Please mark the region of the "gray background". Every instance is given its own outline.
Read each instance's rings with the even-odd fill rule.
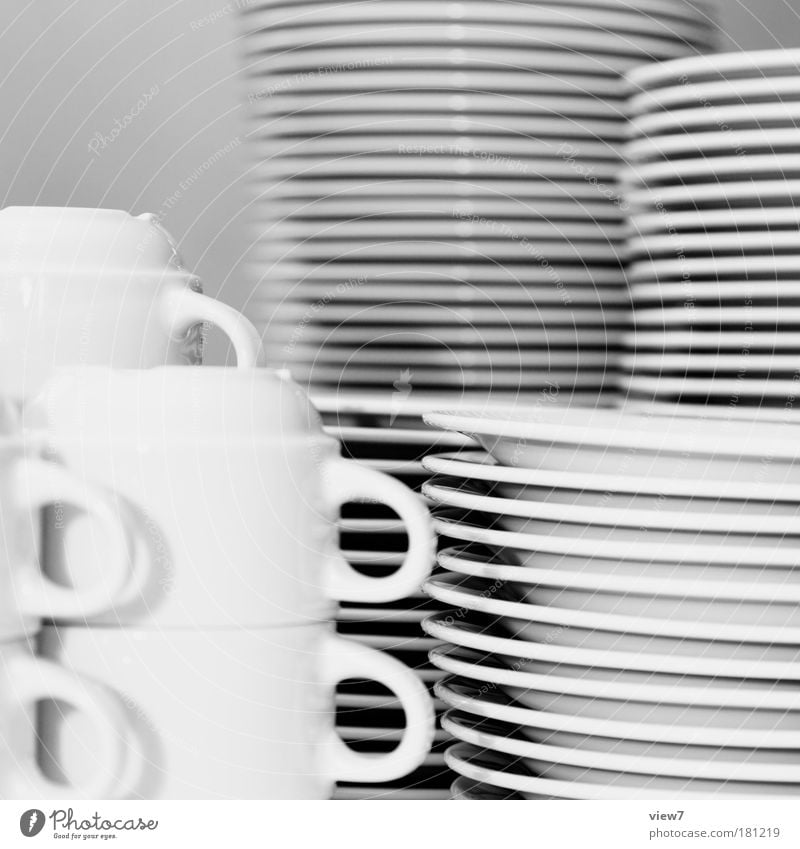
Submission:
[[[0,6],[0,204],[100,206],[161,214],[165,225],[180,242],[185,261],[203,277],[206,291],[240,307],[247,292],[239,262],[246,245],[246,150],[237,69],[239,54],[235,0],[72,0],[32,0],[17,2],[4,1]],[[800,46],[800,0],[718,0],[718,16],[723,32],[721,49],[737,49]],[[117,120],[128,125],[95,154],[88,147],[96,133],[109,138]],[[217,336],[209,348],[210,361],[220,361],[230,354]],[[146,92],[157,91],[129,124],[126,120]]]

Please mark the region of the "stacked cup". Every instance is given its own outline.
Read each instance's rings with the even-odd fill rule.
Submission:
[[[330,621],[335,600],[382,602],[407,596],[429,572],[434,544],[428,513],[417,497],[395,479],[340,457],[337,441],[325,435],[307,398],[285,376],[263,369],[161,367],[147,370],[77,369],[60,371],[26,409],[26,425],[47,443],[47,454],[74,467],[83,479],[113,492],[135,556],[129,588],[105,615],[63,618],[43,631],[42,653],[113,691],[126,721],[119,727],[123,766],[107,778],[116,796],[131,798],[327,798],[336,779],[364,782],[390,780],[407,774],[425,759],[434,731],[430,696],[414,674],[394,658],[334,635]],[[407,557],[396,572],[381,581],[356,573],[336,547],[336,518],[342,502],[369,498],[393,508],[406,524],[409,540]],[[335,734],[334,691],[340,680],[375,680],[395,693],[406,714],[406,730],[397,748],[382,752],[354,752]],[[77,784],[87,772],[104,775],[105,764],[96,763],[84,715],[63,715],[53,708],[44,717],[42,732],[47,774]],[[93,580],[99,541],[93,523],[67,515],[53,536],[47,559],[59,579],[69,565],[79,585]]]
[[[151,214],[135,218],[114,210],[10,208],[0,212],[0,301],[5,320],[0,340],[0,389],[11,419],[23,408],[25,432],[0,438],[4,486],[0,513],[8,560],[0,629],[3,684],[0,791],[6,797],[262,798],[328,796],[334,777],[380,780],[405,774],[425,757],[432,734],[429,696],[401,664],[334,637],[327,622],[334,599],[385,600],[405,595],[430,569],[432,541],[428,518],[415,498],[394,481],[339,460],[336,441],[324,437],[306,400],[276,374],[250,367],[262,364],[261,342],[249,322],[232,309],[201,294],[198,279],[184,268],[171,238]],[[407,519],[412,545],[403,568],[383,582],[371,582],[354,574],[333,546],[332,512],[351,496],[386,500]],[[354,675],[378,680],[392,688],[407,711],[408,730],[398,749],[375,758],[349,750],[333,733],[332,691],[337,681]],[[203,323],[216,323],[234,343],[239,369],[185,369],[202,361]],[[42,530],[44,577],[35,562],[36,537]],[[39,659],[31,651],[43,617],[52,621],[40,633]],[[46,699],[38,729],[34,728],[34,704]]]
[[[24,438],[11,421],[4,421],[0,441],[0,533],[3,538],[0,604],[0,798],[103,796],[110,790],[109,776],[120,768],[118,732],[122,716],[118,706],[101,687],[86,678],[78,677],[51,661],[34,656],[34,640],[43,617],[96,615],[133,580],[126,536],[106,493],[96,487],[83,485],[69,470],[48,462],[41,457],[26,455]],[[48,504],[57,504],[91,520],[104,543],[101,557],[92,570],[100,579],[69,588],[44,576],[38,557],[39,511]],[[54,784],[42,771],[36,760],[36,703],[42,700],[53,700],[78,712],[92,730],[90,744],[98,769],[87,770],[69,786]]]
[[[144,368],[167,364],[200,364],[202,357],[204,323],[216,324],[232,341],[239,366],[252,366],[261,362],[261,343],[252,325],[232,307],[202,294],[200,280],[183,266],[174,241],[151,213],[135,217],[118,210],[41,207],[7,207],[0,214],[0,395],[21,402],[33,396],[57,366],[99,365],[123,368]]]
[[[261,361],[260,343],[248,321],[233,309],[201,294],[199,281],[183,267],[172,240],[151,214],[135,218],[115,210],[10,207],[0,211],[0,399],[3,420],[0,429],[0,531],[4,540],[3,593],[0,605],[0,699],[0,794],[3,798],[100,797],[111,793],[121,767],[119,733],[125,720],[117,702],[101,687],[52,662],[34,656],[35,642],[43,618],[81,618],[98,614],[137,586],[126,530],[109,493],[87,483],[73,472],[42,459],[38,445],[18,430],[18,407],[36,392],[58,364],[98,363],[139,368],[165,363],[197,363],[202,357],[203,323],[216,323],[232,339],[240,366],[251,366]],[[93,731],[90,746],[98,770],[88,769],[70,784],[49,781],[36,763],[36,701],[51,699],[76,709]],[[71,588],[46,576],[49,529],[40,522],[46,510],[57,526],[65,513],[89,520],[96,538],[96,564],[80,563],[98,578]]]

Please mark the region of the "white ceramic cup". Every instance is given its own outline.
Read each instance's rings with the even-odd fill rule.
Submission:
[[[131,592],[97,622],[154,627],[267,627],[327,619],[333,615],[336,601],[383,602],[403,598],[418,590],[433,565],[435,544],[429,513],[419,496],[396,479],[340,456],[340,444],[325,433],[305,394],[284,375],[267,369],[161,367],[148,370],[77,369],[62,372],[27,409],[29,427],[40,432],[50,452],[91,481],[118,492],[121,515],[135,543],[137,566]],[[388,505],[400,516],[408,535],[408,552],[398,570],[379,580],[357,573],[338,548],[337,519],[341,504],[353,500],[368,500]],[[46,527],[48,566],[57,578],[63,555],[70,564],[95,563],[96,541],[79,520],[61,529]]]
[[[115,792],[115,782],[124,762],[124,752],[119,742],[132,733],[117,699],[102,686],[86,678],[80,678],[53,661],[35,656],[27,638],[0,642],[0,794],[3,799],[82,798],[101,798]],[[92,767],[85,769],[81,778],[74,782],[54,782],[44,774],[37,760],[36,703],[49,699],[65,715],[80,715],[89,731],[85,742],[92,753]]]
[[[329,799],[335,781],[381,782],[400,778],[417,768],[428,754],[434,731],[433,703],[425,687],[406,666],[386,654],[336,636],[328,622],[314,625],[264,629],[153,630],[63,626],[46,627],[42,636],[42,654],[115,690],[135,731],[124,739],[125,770],[109,779],[125,798],[173,799]],[[406,731],[397,747],[384,755],[358,753],[346,746],[334,728],[336,683],[347,678],[374,679],[395,692],[406,715]],[[45,750],[52,756],[46,772],[77,785],[85,771],[96,773],[100,768],[87,742],[91,729],[82,715],[65,716],[52,710],[44,712],[41,732]]]
[[[29,453],[19,435],[0,436],[0,628],[0,642],[36,631],[42,618],[89,616],[105,611],[135,583],[134,561],[125,526],[120,522],[115,509],[115,500],[100,488],[84,482],[65,468]],[[83,561],[75,565],[80,572],[93,574],[91,579],[72,584],[73,564],[68,559],[64,565],[64,581],[56,582],[46,575],[42,568],[40,554],[41,509],[51,506],[56,523],[67,509],[85,520],[97,544],[93,556],[97,558],[93,565]]]
[[[247,319],[231,307],[201,293],[200,280],[183,267],[174,242],[151,213],[135,217],[118,210],[44,207],[7,207],[0,212],[0,388],[3,394],[21,401],[32,396],[57,366],[91,364],[133,368],[201,362],[204,322],[216,325],[232,340],[239,366],[252,366],[261,362],[260,337]]]

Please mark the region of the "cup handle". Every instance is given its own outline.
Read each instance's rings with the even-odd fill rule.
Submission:
[[[404,522],[408,536],[408,550],[402,564],[396,571],[384,578],[372,578],[358,573],[340,553],[335,554],[328,564],[325,576],[325,589],[329,597],[337,601],[375,602],[396,601],[418,591],[423,583],[429,578],[436,558],[436,543],[430,513],[421,498],[404,484],[394,478],[363,465],[356,460],[348,460],[339,457],[326,460],[323,469],[323,483],[326,502],[335,510],[348,501],[375,501],[391,507]]]
[[[23,615],[50,618],[91,616],[107,610],[113,606],[113,601],[128,585],[134,573],[134,558],[130,533],[114,508],[108,494],[96,486],[82,483],[63,467],[39,458],[26,458],[18,461],[13,473],[16,478],[14,488],[21,500],[23,508],[35,512],[59,502],[69,504],[97,518],[103,525],[106,536],[102,550],[102,573],[108,577],[100,584],[86,587],[66,587],[48,578],[40,568],[29,568],[29,563],[15,572],[15,586],[19,609]]]
[[[170,325],[177,334],[182,335],[199,323],[208,322],[220,328],[230,339],[236,352],[237,366],[241,368],[260,367],[265,366],[265,356],[260,336],[250,321],[234,308],[220,301],[188,288],[182,288],[168,293]]]
[[[393,691],[402,705],[406,719],[405,732],[398,746],[390,752],[384,754],[362,753],[354,751],[339,736],[335,729],[331,730],[325,745],[325,774],[334,780],[376,783],[402,778],[417,769],[429,754],[435,731],[435,715],[430,694],[419,678],[404,664],[387,654],[332,634],[327,634],[323,650],[322,674],[324,683],[333,690],[340,681],[350,678],[375,680]]]
[[[113,798],[119,789],[126,759],[126,742],[134,734],[114,693],[102,685],[68,671],[54,661],[32,655],[11,659],[6,668],[11,684],[11,694],[21,708],[28,709],[41,699],[58,699],[86,714],[94,728],[98,768],[82,785],[69,785],[53,781],[43,774],[33,759],[22,766],[22,773],[19,777],[21,798],[75,798],[96,799]]]

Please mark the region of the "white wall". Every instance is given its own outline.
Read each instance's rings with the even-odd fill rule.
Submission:
[[[238,57],[234,0],[39,0],[22,3],[3,0],[0,11],[0,204],[62,204],[113,207],[164,214],[164,224],[180,240],[184,258],[204,279],[207,291],[237,305],[243,296],[237,265],[245,244],[243,221],[245,153],[236,73]],[[800,0],[719,0],[726,49],[800,45]],[[104,148],[88,149],[98,133],[111,139],[117,121],[126,126]],[[211,349],[212,359],[220,359],[225,348],[217,338]],[[149,92],[148,103],[136,105]]]

